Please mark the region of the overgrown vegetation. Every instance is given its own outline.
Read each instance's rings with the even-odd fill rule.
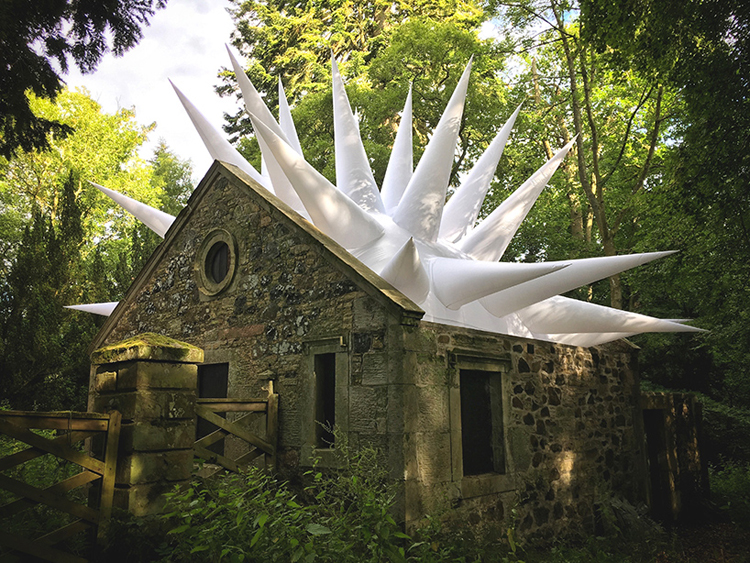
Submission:
[[[101,561],[220,562],[370,562],[457,562],[519,563],[548,562],[628,562],[649,561],[668,548],[667,539],[651,521],[616,499],[607,499],[601,504],[601,535],[541,548],[517,542],[512,525],[502,535],[480,535],[473,526],[444,522],[438,514],[425,519],[418,531],[407,535],[391,514],[398,497],[398,490],[388,478],[377,449],[365,448],[355,451],[347,447],[342,437],[337,437],[337,449],[341,470],[323,471],[316,467],[306,473],[300,483],[283,482],[254,467],[242,474],[194,480],[187,488],[170,493],[166,514],[148,519],[116,519],[110,530],[111,542],[101,557]]]

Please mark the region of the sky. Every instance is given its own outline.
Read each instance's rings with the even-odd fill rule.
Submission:
[[[149,142],[139,151],[142,158],[149,159],[159,139],[163,138],[169,147],[179,158],[192,160],[194,180],[200,180],[210,166],[212,161],[167,79],[171,79],[215,127],[222,127],[224,113],[235,113],[240,103],[234,98],[220,98],[213,89],[220,82],[217,76],[219,69],[230,65],[226,49],[234,26],[227,9],[230,5],[228,0],[170,0],[166,9],[160,10],[152,17],[150,26],[143,28],[143,37],[139,43],[120,58],[107,54],[93,74],[81,75],[75,68],[64,78],[70,88],[85,87],[106,112],[113,113],[120,108],[135,108],[137,121],[144,126],[156,121],[157,127],[149,136]]]

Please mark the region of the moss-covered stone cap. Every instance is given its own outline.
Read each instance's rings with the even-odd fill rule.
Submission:
[[[94,351],[91,356],[92,363],[97,365],[134,360],[144,360],[186,363],[202,363],[204,359],[204,353],[201,348],[164,336],[153,333],[143,333],[120,342],[100,348]]]

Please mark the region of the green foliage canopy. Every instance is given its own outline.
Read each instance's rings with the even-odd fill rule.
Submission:
[[[120,55],[139,41],[142,35],[141,30],[156,10],[164,7],[167,0],[114,0],[105,2],[64,0],[3,0],[0,4],[0,156],[10,159],[19,148],[23,151],[48,147],[48,134],[65,135],[71,132],[70,126],[55,119],[39,115],[30,105],[27,96],[29,91],[38,97],[54,100],[63,87],[60,74],[66,72],[71,58],[84,73],[93,71],[104,54],[111,48],[115,55]]]

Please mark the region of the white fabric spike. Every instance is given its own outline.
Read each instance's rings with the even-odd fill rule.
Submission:
[[[272,191],[269,182],[232,146],[217,129],[212,126],[202,114],[170,80],[174,89],[212,158],[235,165],[246,173],[255,181],[268,190]]]
[[[626,332],[632,334],[646,332],[702,332],[702,329],[661,319],[560,296],[555,296],[515,312],[532,332],[551,334],[574,333],[605,333]]]
[[[479,215],[481,207],[491,183],[508,139],[521,108],[520,104],[515,111],[498,133],[487,149],[476,163],[465,180],[448,201],[444,208],[440,228],[439,237],[450,242],[455,242],[461,239],[474,225]]]
[[[281,78],[279,76],[278,85],[279,111],[279,124],[286,137],[287,140],[292,148],[301,155],[303,154],[296,129],[293,120],[289,106],[286,97]]]
[[[634,335],[634,333],[621,333],[571,333],[538,335],[540,339],[547,340],[563,344],[574,346],[585,347],[596,346],[624,338],[627,338]]]
[[[95,314],[103,316],[110,316],[119,303],[120,302],[106,302],[104,303],[99,303],[64,306],[66,308]]]
[[[568,266],[563,263],[520,263],[498,262],[494,263],[453,258],[435,258],[431,263],[431,274],[434,293],[447,309],[456,310],[468,303],[511,287],[551,273]]]
[[[357,120],[352,112],[343,82],[335,60],[332,56],[333,109],[334,121],[336,183],[338,188],[346,194],[356,203],[366,210],[385,211],[370,165],[362,143]]]
[[[88,182],[114,201],[124,209],[130,213],[163,239],[167,231],[174,221],[175,217],[120,193],[109,189],[93,182]]]
[[[426,271],[422,263],[415,242],[411,237],[393,257],[380,273],[381,277],[398,289],[417,304],[423,303],[429,293],[430,282]]]
[[[267,107],[262,98],[230,50],[227,45],[227,51],[229,55],[247,112],[256,116],[270,129],[284,141],[289,142],[281,128]],[[264,144],[259,140],[262,156],[262,175],[269,178],[276,195],[296,211],[306,216],[305,209],[297,194]]]
[[[574,143],[575,139],[560,150],[475,228],[459,241],[457,245],[462,251],[479,260],[484,260],[494,262],[501,258],[515,233],[542,191]]]
[[[472,61],[470,60],[452,95],[427,147],[421,158],[393,216],[394,221],[417,238],[434,242],[438,236],[443,208],[453,163],[465,101]]]
[[[481,300],[482,305],[490,312],[499,318],[554,296],[574,289],[674,253],[676,251],[667,251],[619,256],[590,258],[564,262],[546,262],[552,264],[559,263],[568,264],[567,268],[548,275],[516,286],[489,296]]]
[[[289,145],[251,114],[250,116],[257,135],[265,143],[296,191],[307,210],[313,223],[322,231],[344,247],[350,249],[358,248],[383,236],[384,229],[375,219],[334,186],[308,163]]]
[[[227,45],[225,45],[230,58],[233,69],[235,73],[236,79],[241,91],[244,104],[247,112],[253,114],[275,133],[284,140],[289,141],[256,89]]]
[[[386,213],[392,216],[413,174],[413,145],[412,90],[411,84],[409,90],[390,157],[388,165],[383,181],[381,194]]]

